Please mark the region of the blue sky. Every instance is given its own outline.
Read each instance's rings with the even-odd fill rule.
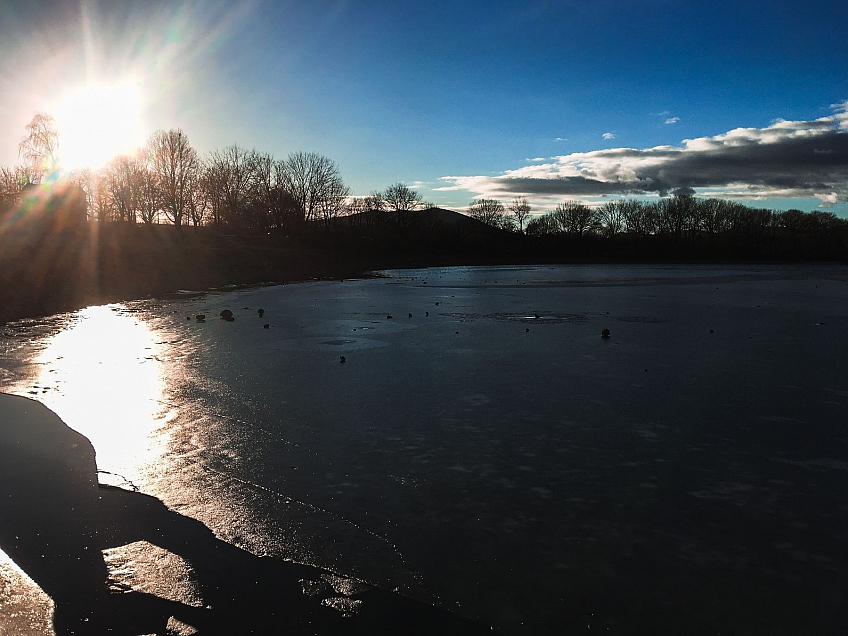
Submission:
[[[333,1],[240,3],[151,1],[47,1],[0,3],[0,165],[16,162],[16,146],[27,120],[88,79],[112,82],[131,75],[140,86],[144,129],[181,127],[201,153],[233,142],[280,156],[299,150],[317,151],[334,159],[356,195],[402,181],[417,186],[425,198],[447,207],[463,207],[474,197],[526,195],[540,212],[566,197],[595,201],[632,192],[648,197],[680,189],[734,197],[754,205],[812,210],[821,205],[848,216],[848,118],[840,110],[848,98],[848,2],[686,2],[665,0],[572,2],[568,1],[408,2]]]

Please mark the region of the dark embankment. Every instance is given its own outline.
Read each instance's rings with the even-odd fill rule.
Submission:
[[[31,225],[7,226],[0,234],[0,324],[16,319],[73,310],[91,304],[162,295],[182,289],[201,290],[235,284],[246,285],[267,282],[287,282],[320,278],[360,277],[371,270],[394,267],[511,262],[504,240],[513,237],[455,213],[448,213],[460,218],[459,226],[437,233],[420,233],[417,228],[391,226],[381,233],[364,236],[354,227],[316,228],[290,236],[279,233],[231,233],[208,227],[183,227],[90,222],[51,231]]]
[[[319,277],[347,277],[361,273],[360,265],[343,258],[335,258],[325,250],[279,237],[226,235],[204,228],[176,228],[172,226],[87,223],[79,227],[51,233],[20,232],[4,234],[0,239],[0,322],[69,310],[96,303],[158,295],[182,289],[200,290],[231,284],[248,284],[270,281],[281,282]]]
[[[455,265],[576,263],[710,263],[844,261],[848,252],[848,231],[793,236],[782,231],[768,235],[702,235],[687,237],[658,234],[639,237],[627,234],[607,238],[597,235],[576,236],[564,233],[533,237],[492,227],[450,210],[432,209],[381,216],[376,220],[365,214],[336,219],[330,227],[320,222],[295,232],[236,232],[208,227],[182,227],[104,222],[86,222],[56,230],[25,223],[0,223],[0,323],[75,309],[91,304],[162,295],[182,289],[201,290],[235,284],[278,283],[312,279],[358,277],[377,269]]]

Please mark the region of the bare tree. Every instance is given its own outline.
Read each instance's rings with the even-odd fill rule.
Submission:
[[[774,221],[777,226],[781,228],[791,239],[795,239],[804,225],[805,221],[805,213],[797,209],[790,209],[783,212],[775,214]]]
[[[350,189],[340,179],[329,181],[326,185],[318,205],[318,209],[321,220],[328,226],[332,225],[335,219],[343,213],[346,202],[350,194]]]
[[[258,202],[254,200],[256,193],[253,189],[256,185],[258,156],[255,151],[242,148],[234,144],[223,149],[211,152],[207,160],[212,167],[212,172],[215,176],[217,187],[220,191],[220,201],[223,205],[223,221],[232,226],[253,227],[257,226],[256,219],[250,218],[255,212],[255,206]],[[264,162],[269,180],[271,171],[271,157],[266,157]]]
[[[500,201],[493,199],[481,199],[472,202],[469,206],[468,211],[469,216],[487,225],[500,228],[503,227],[506,219],[506,210]]]
[[[395,212],[414,211],[420,207],[422,200],[421,194],[400,182],[388,186],[383,194],[386,205],[388,209]]]
[[[265,153],[254,153],[253,166],[253,179],[252,196],[255,200],[253,207],[256,217],[255,221],[261,225],[266,232],[276,222],[276,216],[273,212],[277,190],[276,186],[274,165],[275,161],[272,155]]]
[[[524,223],[529,216],[531,210],[531,206],[524,197],[517,197],[509,204],[509,210],[512,214],[520,232],[524,233]]]
[[[345,205],[345,209],[344,216],[350,216],[357,215],[362,216],[367,210],[366,198],[355,196],[350,198],[349,198]]]
[[[624,201],[617,200],[615,201],[609,201],[603,204],[597,211],[598,219],[601,227],[601,231],[606,238],[610,238],[614,237],[622,232],[624,227]]]
[[[106,187],[112,202],[112,207],[116,220],[135,223],[139,214],[141,186],[146,166],[140,162],[137,156],[117,155],[102,169],[102,184]]]
[[[30,182],[30,172],[23,166],[16,166],[11,168],[7,167],[0,167],[0,211],[11,204],[16,196],[26,184]]]
[[[657,202],[659,229],[660,233],[675,237],[676,241],[681,241],[685,232],[691,225],[691,220],[695,207],[695,198],[688,194],[675,194],[668,198]]]
[[[89,203],[90,217],[95,219],[101,223],[112,219],[113,203],[107,187],[101,174],[93,174],[90,183],[91,183],[88,195]]]
[[[92,172],[90,168],[79,168],[71,171],[68,177],[70,183],[80,188],[84,192],[87,214],[90,219],[93,215],[93,199],[94,191],[97,186],[97,177]]]
[[[0,167],[0,205],[2,205],[2,201],[5,197],[9,197],[18,192],[20,188],[18,184],[14,169],[6,167]]]
[[[555,218],[553,211],[530,220],[527,225],[526,232],[528,236],[539,237],[556,234],[560,232],[559,224]]]
[[[383,194],[387,210],[395,215],[399,226],[406,227],[409,225],[410,215],[404,213],[411,212],[419,208],[422,200],[421,195],[401,182],[389,186]]]
[[[149,142],[149,152],[151,159],[152,169],[156,179],[163,211],[169,220],[180,227],[191,203],[192,189],[196,185],[198,170],[198,159],[196,151],[192,148],[185,133],[178,128],[167,131],[156,131]]]
[[[646,207],[638,201],[629,199],[621,202],[621,211],[626,232],[638,238],[642,238],[649,233],[649,224],[646,218],[647,214]]]
[[[53,172],[58,160],[59,138],[55,120],[52,116],[38,111],[26,127],[26,133],[19,143],[19,155],[24,158],[32,172],[33,181],[39,181],[45,173]]]
[[[266,230],[271,229],[286,230],[292,228],[297,212],[297,206],[292,196],[286,189],[285,162],[276,160],[269,154],[254,153],[253,160],[253,178],[248,195],[252,201],[251,207],[254,215],[253,221],[256,227]]]
[[[292,197],[299,212],[299,220],[309,222],[333,214],[339,204],[339,196],[343,202],[347,195],[337,164],[330,159],[316,153],[297,152],[290,154],[282,166],[283,187]]]
[[[301,209],[297,201],[287,187],[286,164],[285,160],[275,160],[273,166],[273,184],[271,214],[276,228],[287,231],[291,230],[302,221]]]
[[[385,221],[387,216],[387,205],[382,191],[372,191],[370,195],[365,198],[365,207],[364,220],[366,225],[375,225]]]
[[[224,222],[224,213],[225,207],[223,189],[223,169],[212,162],[207,158],[201,165],[198,186],[202,191],[204,197],[208,204],[212,224],[216,227],[220,227]]]
[[[582,237],[596,229],[598,224],[598,220],[596,211],[584,204],[577,201],[565,201],[557,205],[553,213],[554,218],[558,223],[562,231],[573,236]]]
[[[367,209],[376,212],[380,213],[385,211],[387,207],[387,204],[382,192],[378,191],[372,191],[370,195],[365,199]]]
[[[140,150],[136,156],[137,167],[136,200],[139,217],[142,222],[149,225],[155,222],[161,209],[160,196],[156,175],[152,168],[152,163],[148,154]]]
[[[192,172],[189,177],[189,181],[186,211],[187,216],[193,227],[197,227],[204,224],[211,210],[211,204],[202,185],[202,167],[199,165],[197,169]]]
[[[346,201],[343,215],[348,219],[348,227],[352,227],[360,228],[365,225],[368,212],[366,197],[351,197]]]

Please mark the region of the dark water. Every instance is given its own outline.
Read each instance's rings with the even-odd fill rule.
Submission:
[[[509,634],[615,633],[620,634],[843,634],[848,602],[848,488],[848,267],[595,267],[453,268],[389,272],[389,277],[367,281],[315,282],[109,307],[8,327],[0,348],[0,388],[42,400],[93,441],[105,479],[130,482],[212,527],[220,537],[256,552],[323,566],[486,620]],[[217,318],[223,308],[235,312],[234,323]]]

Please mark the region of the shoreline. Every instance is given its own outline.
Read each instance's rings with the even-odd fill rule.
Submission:
[[[172,299],[267,286],[289,285],[317,281],[342,281],[352,279],[366,279],[382,277],[380,272],[390,270],[425,269],[443,267],[499,267],[522,266],[534,267],[561,266],[660,266],[702,266],[731,267],[735,266],[814,267],[846,266],[841,262],[772,262],[733,260],[723,261],[690,261],[670,260],[626,261],[604,260],[580,261],[546,261],[535,259],[458,259],[379,261],[370,266],[341,264],[336,267],[322,267],[315,270],[292,269],[289,275],[258,280],[262,276],[250,275],[239,278],[223,277],[225,281],[206,286],[193,284],[199,279],[196,272],[174,277],[170,285],[153,284],[140,286],[131,284],[106,291],[83,291],[68,298],[66,294],[58,297],[27,299],[0,279],[0,328],[20,321],[37,320],[59,314],[71,313],[90,306],[158,299]],[[221,280],[214,271],[214,280]]]
[[[675,255],[576,251],[560,252],[538,250],[527,242],[441,245],[411,241],[371,241],[349,236],[224,235],[210,228],[176,228],[168,226],[89,225],[47,235],[21,234],[0,236],[0,326],[19,319],[36,318],[75,310],[91,305],[160,297],[186,289],[206,292],[234,285],[239,287],[263,284],[286,284],[318,279],[335,280],[366,277],[379,270],[455,266],[535,265],[623,265],[632,264],[685,265],[703,264],[726,265],[800,265],[814,262],[738,258],[728,254],[706,259],[696,253],[685,259]]]

